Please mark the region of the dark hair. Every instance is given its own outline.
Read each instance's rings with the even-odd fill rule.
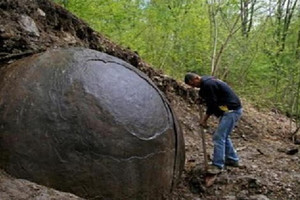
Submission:
[[[199,76],[195,73],[190,72],[186,74],[184,80],[186,84],[189,84],[191,80],[192,81],[195,77]]]

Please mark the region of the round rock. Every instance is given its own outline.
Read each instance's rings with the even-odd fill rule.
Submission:
[[[64,191],[71,192],[82,197],[100,199],[161,199],[168,195],[175,185],[184,165],[184,143],[180,127],[172,110],[165,97],[147,76],[129,64],[115,57],[93,50],[81,48],[68,48],[49,51],[19,60],[2,69],[0,76],[0,167],[18,178],[23,178]]]

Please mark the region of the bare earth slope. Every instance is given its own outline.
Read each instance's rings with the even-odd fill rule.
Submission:
[[[295,129],[288,118],[272,112],[259,112],[243,99],[244,114],[232,136],[235,145],[245,167],[241,169],[229,168],[217,178],[216,183],[211,187],[205,188],[202,182],[203,158],[201,140],[198,123],[199,117],[197,107],[191,103],[196,93],[185,85],[155,70],[141,59],[138,54],[117,45],[93,30],[84,22],[60,7],[47,0],[1,0],[0,5],[0,66],[4,67],[8,63],[20,58],[52,48],[74,46],[86,47],[107,53],[125,60],[141,70],[149,76],[166,95],[179,118],[185,136],[186,152],[186,164],[182,179],[178,187],[169,199],[276,199],[300,199],[300,160],[298,150],[299,146],[293,145],[289,138],[291,130]],[[12,187],[4,187],[8,184],[28,186],[32,189],[26,190],[27,198],[16,196],[12,199],[33,199],[31,195],[38,195],[46,195],[48,199],[76,199],[77,197],[68,194],[64,197],[59,198],[58,193],[53,194],[51,189],[46,189],[29,182],[16,180],[1,171],[0,180],[0,199],[10,198],[6,196],[15,194]],[[212,153],[212,144],[210,135],[217,124],[217,120],[212,120],[210,126],[207,137],[208,153]],[[12,186],[22,194],[21,188]]]
[[[34,200],[50,200],[48,199],[55,200],[78,200],[82,199],[72,194],[67,193],[58,191],[47,187],[38,185],[29,181],[22,179],[16,179],[11,177],[7,174],[4,172],[0,170],[0,199],[3,200],[23,200],[27,199]]]

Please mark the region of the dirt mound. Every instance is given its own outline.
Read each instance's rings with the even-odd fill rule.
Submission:
[[[289,138],[291,131],[295,130],[294,123],[287,118],[272,112],[259,112],[243,99],[244,114],[232,136],[235,145],[245,167],[241,169],[229,168],[221,175],[217,179],[216,183],[211,188],[204,188],[201,177],[203,158],[198,122],[199,122],[198,108],[191,103],[196,96],[196,92],[177,81],[152,68],[140,58],[138,54],[117,45],[93,30],[84,22],[57,5],[47,0],[1,0],[0,5],[0,64],[3,68],[8,63],[25,56],[46,50],[50,48],[73,46],[85,47],[104,52],[122,59],[145,72],[166,95],[174,109],[182,126],[185,137],[186,153],[186,163],[184,172],[181,182],[170,199],[269,199],[300,199],[300,160],[298,150],[299,146],[294,146]],[[208,134],[212,133],[217,123],[217,119],[210,122],[210,127]],[[207,143],[209,153],[212,153],[212,143],[210,139]]]
[[[39,185],[33,183],[23,179],[16,179],[10,176],[1,170],[0,171],[0,199],[3,200],[17,200],[21,199],[40,200],[50,200],[48,199],[55,200],[80,200],[83,199],[72,194],[62,192]]]

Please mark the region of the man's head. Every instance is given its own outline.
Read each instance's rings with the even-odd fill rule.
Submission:
[[[201,81],[201,76],[197,75],[199,74],[193,73],[187,73],[185,76],[185,80],[184,78],[185,83],[193,87],[198,87],[199,89]]]

